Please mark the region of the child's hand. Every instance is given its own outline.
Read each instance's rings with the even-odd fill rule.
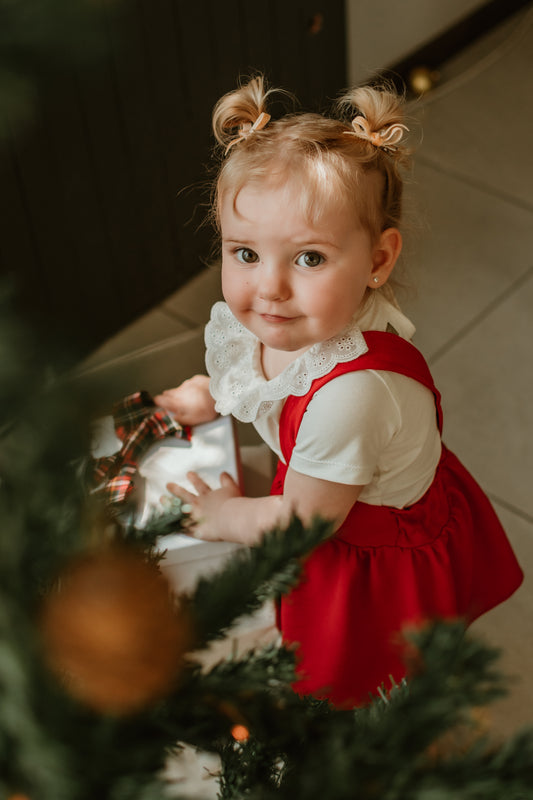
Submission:
[[[172,415],[180,424],[193,426],[216,419],[215,402],[209,391],[209,377],[205,375],[195,375],[176,388],[167,390],[154,397],[155,404],[164,409]]]
[[[190,508],[190,518],[192,522],[191,528],[187,531],[192,537],[208,541],[220,541],[225,539],[227,524],[222,513],[222,506],[230,499],[242,496],[239,486],[227,472],[220,475],[221,485],[220,489],[211,489],[197,473],[191,472],[186,475],[197,491],[197,496],[174,483],[167,484],[167,489],[174,495],[182,499]]]

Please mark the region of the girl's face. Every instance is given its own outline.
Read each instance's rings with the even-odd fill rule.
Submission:
[[[236,318],[269,349],[294,353],[295,357],[315,344],[339,334],[349,324],[362,302],[368,287],[375,288],[386,281],[398,254],[389,265],[389,248],[381,242],[373,246],[368,232],[361,227],[351,211],[342,204],[326,209],[317,221],[310,221],[300,208],[298,187],[292,181],[284,185],[265,182],[246,184],[235,198],[222,194],[220,205],[220,222],[222,242],[222,288],[225,299]]]

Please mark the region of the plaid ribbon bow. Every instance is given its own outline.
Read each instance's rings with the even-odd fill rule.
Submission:
[[[149,448],[156,442],[167,437],[175,437],[181,439],[190,439],[191,433],[187,426],[182,426],[162,409],[157,407],[149,393],[145,391],[139,391],[115,403],[112,410],[116,435],[123,443],[119,451],[110,456],[92,459],[89,477],[90,487],[102,494],[107,503],[123,503],[133,489],[133,479],[142,458]]]

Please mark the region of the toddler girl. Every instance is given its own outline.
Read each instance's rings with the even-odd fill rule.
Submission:
[[[168,489],[191,504],[195,538],[255,543],[272,526],[286,523],[293,512],[308,522],[315,513],[333,520],[335,533],[308,557],[300,584],[279,605],[279,625],[286,643],[297,643],[299,679],[295,688],[344,706],[361,705],[390,675],[398,682],[405,672],[399,638],[402,628],[436,617],[461,617],[470,621],[510,596],[523,580],[521,571],[489,501],[459,461],[441,444],[441,401],[423,357],[410,342],[415,328],[399,309],[388,281],[401,250],[402,165],[406,157],[401,102],[387,88],[358,88],[348,93],[339,104],[339,118],[303,113],[271,120],[266,105],[269,95],[260,76],[220,99],[213,114],[214,135],[226,151],[214,192],[214,213],[222,243],[222,288],[226,302],[215,303],[206,331],[207,376],[198,376],[155,399],[181,421],[194,424],[221,412],[251,423],[280,459],[270,497],[244,498],[230,476],[222,475],[220,488],[212,491],[198,475],[190,475],[197,496],[171,483]]]

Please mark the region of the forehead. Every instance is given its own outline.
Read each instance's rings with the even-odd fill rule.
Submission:
[[[320,214],[309,214],[306,203],[300,204],[302,195],[299,187],[292,184],[282,185],[268,183],[259,185],[254,183],[244,185],[236,196],[228,194],[221,200],[220,231],[223,242],[228,246],[238,244],[260,249],[287,245],[302,246],[329,246],[341,249],[354,240],[354,236],[366,235],[366,230],[351,207],[338,201],[325,206]]]
[[[347,213],[356,221],[358,216],[346,193],[341,191],[330,182],[322,188],[310,185],[306,181],[294,176],[272,176],[259,180],[255,179],[244,182],[237,190],[228,189],[218,195],[218,213],[220,224],[239,221],[262,222],[265,216],[278,217],[296,222],[303,228],[321,227],[334,217],[343,216]]]

